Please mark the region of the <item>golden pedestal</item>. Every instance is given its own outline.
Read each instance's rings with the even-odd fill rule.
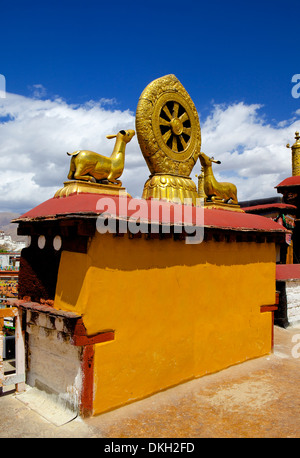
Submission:
[[[67,197],[73,194],[88,193],[97,194],[101,194],[126,197],[131,197],[127,192],[125,188],[120,185],[94,183],[85,181],[77,180],[72,180],[70,181],[64,182],[64,187],[60,189],[55,193],[54,198]]]
[[[144,186],[142,198],[147,199],[151,198],[160,199],[171,201],[179,200],[183,204],[189,202],[184,199],[190,199],[195,206],[200,206],[199,198],[196,185],[191,178],[187,177],[176,176],[165,174],[156,174],[149,177]],[[197,202],[197,198],[199,199]]]
[[[239,205],[221,202],[222,201],[208,201],[210,202],[205,201],[204,204],[204,208],[214,209],[218,209],[230,211],[240,212],[244,212]]]

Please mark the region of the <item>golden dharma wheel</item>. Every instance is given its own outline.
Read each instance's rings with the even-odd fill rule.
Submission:
[[[201,142],[201,133],[199,120],[197,111],[189,95],[177,78],[173,75],[167,75],[151,82],[144,90],[140,97],[136,112],[136,127],[137,137],[144,157],[152,174],[160,173],[188,177],[190,174],[200,154]]]

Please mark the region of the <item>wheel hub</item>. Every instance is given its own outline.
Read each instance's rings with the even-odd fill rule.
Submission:
[[[171,124],[172,132],[176,135],[181,135],[183,131],[183,125],[179,118],[173,118],[171,121],[170,126]]]

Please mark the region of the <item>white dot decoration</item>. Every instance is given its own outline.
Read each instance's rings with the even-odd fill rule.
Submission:
[[[57,236],[54,237],[53,242],[53,246],[56,251],[59,251],[60,250],[62,245],[62,241],[61,237],[57,235]]]
[[[41,250],[42,249],[44,248],[46,243],[46,239],[44,235],[42,235],[38,237],[38,246]]]

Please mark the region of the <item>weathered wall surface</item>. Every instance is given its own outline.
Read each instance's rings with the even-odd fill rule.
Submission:
[[[46,314],[27,311],[27,324],[26,328],[28,335],[28,358],[27,385],[34,386],[56,396],[57,400],[72,409],[78,411],[80,399],[80,395],[82,383],[81,363],[81,347],[77,347],[70,344],[70,338],[64,328],[64,321],[60,318],[52,319]]]
[[[115,330],[115,341],[95,344],[94,377],[94,415],[149,395],[160,390],[187,380],[220,370],[231,365],[266,354],[271,351],[272,317],[270,312],[261,313],[260,306],[275,303],[275,243],[236,242],[232,243],[210,241],[195,245],[188,245],[181,241],[138,238],[118,237],[97,234],[92,240],[87,255],[62,251],[54,307],[82,314],[88,334],[111,330]]]

